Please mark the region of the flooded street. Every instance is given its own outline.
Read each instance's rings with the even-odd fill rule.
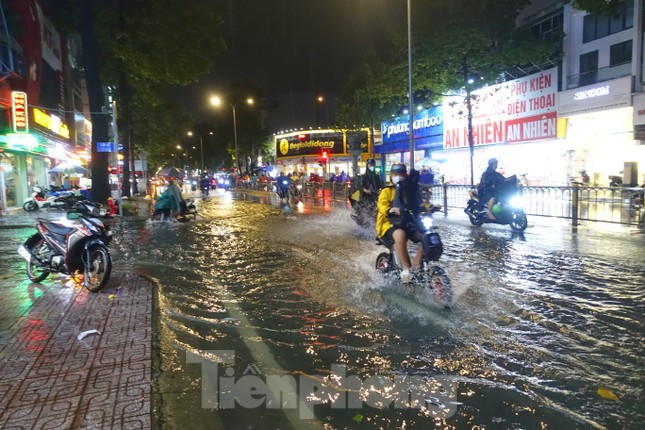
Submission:
[[[645,301],[645,238],[642,234],[602,233],[599,227],[576,234],[562,224],[534,226],[531,219],[524,235],[515,237],[507,226],[470,227],[466,217],[454,212],[448,217],[435,216],[445,247],[441,263],[452,279],[455,297],[451,311],[400,293],[398,283],[384,280],[374,271],[374,261],[383,248],[375,245],[372,231],[361,229],[350,220],[348,210],[308,203],[285,212],[272,197],[228,193],[197,201],[198,222],[176,225],[153,225],[146,219],[128,219],[115,223],[115,240],[111,248],[115,266],[153,277],[159,286],[158,373],[154,374],[158,423],[161,428],[228,429],[365,428],[638,429],[645,420],[643,389],[645,362],[643,357]],[[280,375],[325,386],[332,391],[342,384],[330,376],[333,365],[364,381],[376,375],[391,381],[405,376],[428,382],[449,380],[456,393],[452,397],[446,385],[422,407],[377,408],[365,401],[361,408],[333,408],[327,403],[315,406],[313,417],[302,417],[302,408],[265,407],[263,392],[251,389],[245,399],[260,399],[258,406],[215,409],[204,373],[204,360],[219,361],[219,376],[231,377]],[[17,229],[4,231],[16,239],[2,245],[10,253],[22,232]],[[600,387],[613,392],[619,400],[608,400],[597,393]],[[431,417],[438,409],[452,415],[444,420]]]

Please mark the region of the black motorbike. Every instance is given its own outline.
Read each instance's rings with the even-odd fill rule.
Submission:
[[[372,191],[371,195],[363,192],[359,189],[349,191],[348,198],[353,212],[350,216],[355,223],[361,227],[366,228],[373,227],[375,224],[377,213],[377,201],[378,191]]]
[[[50,273],[61,273],[75,277],[81,272],[83,280],[83,284],[90,292],[96,292],[102,289],[108,282],[112,267],[112,263],[108,248],[112,235],[110,228],[98,219],[99,211],[96,206],[87,202],[78,202],[72,210],[68,213],[66,222],[51,222],[45,219],[38,219],[37,228],[38,232],[27,239],[23,245],[19,247],[18,252],[27,262],[27,275],[32,282],[39,283],[48,277]]]
[[[497,193],[497,201],[491,210],[496,219],[494,220],[489,219],[487,209],[479,209],[479,198],[477,190],[473,190],[469,191],[469,199],[466,207],[464,211],[469,217],[471,224],[476,226],[480,226],[485,223],[492,223],[504,225],[510,225],[511,229],[516,232],[523,232],[527,227],[528,223],[526,214],[522,206],[522,202],[517,190],[517,178],[515,175],[505,179],[500,189]]]
[[[302,201],[302,186],[303,186],[301,182],[295,182],[291,184],[291,186],[289,192],[294,203],[298,203],[298,202]]]
[[[411,282],[413,286],[424,289],[424,292],[431,296],[434,301],[446,307],[450,307],[453,297],[451,281],[445,271],[436,264],[443,252],[443,243],[433,224],[432,214],[440,210],[440,207],[432,206],[428,211],[415,215],[411,212],[402,209],[402,215],[406,217],[408,230],[420,232],[423,251],[423,266],[414,276]],[[378,255],[375,265],[377,271],[384,275],[400,276],[402,268],[399,256],[395,253],[394,248],[377,238],[377,244],[387,247],[389,252],[383,252]]]

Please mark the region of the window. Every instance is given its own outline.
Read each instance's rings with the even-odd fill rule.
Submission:
[[[610,46],[610,66],[613,66],[625,63],[631,62],[632,56],[632,40],[623,42]]]
[[[531,32],[535,37],[539,37],[545,40],[553,40],[562,35],[563,17],[562,11],[558,11],[558,12],[536,22],[531,25]]]
[[[619,11],[617,15],[610,16],[589,14],[584,17],[583,30],[583,42],[586,43],[633,27],[633,2],[625,2]]]
[[[597,81],[598,57],[598,50],[581,55],[580,58],[580,73],[579,84],[582,86],[592,84]]]

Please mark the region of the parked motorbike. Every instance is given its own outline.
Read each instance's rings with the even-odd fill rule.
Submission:
[[[513,231],[522,232],[527,228],[528,223],[526,214],[523,208],[521,197],[517,193],[517,179],[515,175],[505,179],[503,184],[497,195],[498,200],[492,208],[492,212],[496,219],[490,221],[487,209],[478,210],[479,197],[476,189],[469,191],[469,199],[466,207],[464,211],[469,217],[472,225],[479,226],[485,223],[492,223],[504,225],[509,225]]]
[[[584,169],[579,171],[580,175],[579,177],[570,177],[568,178],[569,182],[570,185],[587,186],[591,185],[590,184],[590,177],[587,172]]]
[[[74,276],[79,272],[83,274],[83,284],[90,292],[96,292],[102,289],[108,282],[112,267],[112,263],[108,248],[112,235],[111,229],[96,217],[100,215],[97,207],[87,202],[78,202],[69,213],[65,222],[51,222],[45,219],[39,219],[36,227],[38,232],[27,239],[25,243],[19,247],[18,252],[27,262],[27,275],[32,282],[39,283],[48,277],[50,273],[59,273]]]
[[[47,190],[37,186],[33,186],[32,191],[33,191],[30,197],[25,200],[23,204],[23,209],[28,212],[37,210],[43,208],[49,208],[64,209],[70,207],[70,199],[73,193],[68,191],[62,191],[60,192]]]
[[[450,307],[453,297],[453,293],[450,279],[444,270],[436,264],[443,252],[443,247],[441,239],[433,223],[432,214],[440,210],[439,206],[432,206],[429,211],[423,212],[416,216],[412,213],[404,211],[409,220],[408,225],[421,233],[421,242],[423,250],[423,266],[413,278],[412,283],[415,287],[421,288],[438,303],[446,307]],[[378,255],[375,265],[377,271],[385,276],[389,275],[399,277],[402,269],[400,258],[396,253],[393,248],[377,238],[377,244],[387,247],[388,252],[383,252]]]

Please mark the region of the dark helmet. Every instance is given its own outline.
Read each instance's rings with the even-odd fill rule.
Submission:
[[[489,158],[488,165],[490,166],[498,164],[498,160],[495,158],[491,158],[490,160]]]
[[[367,165],[370,166],[370,165],[375,166],[376,164],[375,160],[372,158],[371,158],[367,160]]]
[[[405,164],[400,163],[396,163],[391,165],[391,173],[394,174],[407,174],[407,168]]]

